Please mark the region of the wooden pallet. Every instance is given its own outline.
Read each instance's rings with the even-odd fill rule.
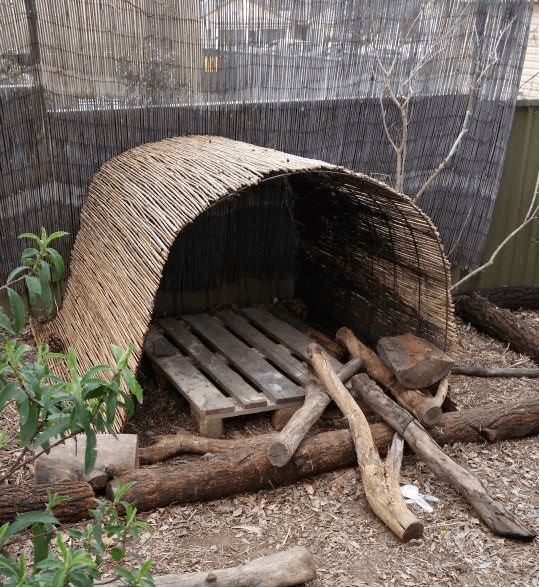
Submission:
[[[302,403],[304,395],[302,385],[308,362],[307,346],[313,341],[299,330],[260,307],[250,307],[240,310],[224,310],[215,315],[199,314],[185,316],[181,319],[163,318],[148,333],[144,351],[154,365],[189,402],[201,434],[214,437],[222,436],[223,419],[242,415],[297,407]],[[332,365],[338,370],[343,366],[338,360],[331,358]]]

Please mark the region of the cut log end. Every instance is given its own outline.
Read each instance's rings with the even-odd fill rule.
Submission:
[[[290,458],[289,451],[287,445],[282,442],[276,441],[268,448],[267,455],[268,459],[271,464],[276,467],[283,467],[289,462]]]
[[[422,537],[424,528],[421,522],[417,521],[410,524],[405,530],[401,538],[403,542],[407,542],[413,539],[417,539]]]
[[[425,410],[422,414],[422,422],[429,428],[433,426],[438,422],[441,417],[443,412],[441,408],[437,406],[433,406]]]

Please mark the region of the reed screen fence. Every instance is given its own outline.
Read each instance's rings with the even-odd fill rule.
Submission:
[[[63,246],[68,252],[79,225],[79,212],[92,177],[105,161],[131,147],[168,137],[193,134],[218,135],[344,166],[393,184],[395,179],[395,154],[387,135],[398,137],[403,125],[392,97],[411,100],[403,192],[413,195],[449,152],[461,130],[467,111],[472,112],[469,127],[454,157],[425,194],[420,204],[437,226],[451,262],[471,266],[481,258],[493,210],[520,80],[532,8],[532,0],[271,0],[0,0],[0,237],[2,278],[13,267],[24,244],[17,241],[17,233],[40,228],[69,230],[71,237]]]

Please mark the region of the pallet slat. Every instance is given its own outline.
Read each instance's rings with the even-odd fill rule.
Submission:
[[[160,319],[159,324],[171,338],[190,356],[197,361],[197,366],[208,375],[216,380],[217,385],[223,388],[228,394],[236,399],[243,407],[250,408],[266,406],[268,402],[265,396],[257,391],[233,370],[228,367],[224,361],[211,351],[195,336],[188,329],[182,321],[170,318]]]
[[[254,347],[265,355],[267,359],[271,361],[281,369],[296,383],[302,385],[306,374],[306,368],[304,364],[298,360],[282,345],[274,342],[253,326],[240,314],[231,310],[227,310],[216,313],[217,315],[227,326],[250,345]]]
[[[168,341],[161,335],[154,332],[147,342],[145,350],[152,362],[165,372],[166,376],[180,392],[188,397],[192,406],[201,413],[208,414],[221,414],[235,411],[235,405],[233,400],[225,396],[192,364],[188,358],[184,357],[178,352],[164,356],[153,353],[152,348],[157,344],[165,345]]]
[[[279,404],[299,401],[303,396],[303,391],[269,363],[255,350],[242,342],[220,324],[218,320],[206,314],[197,314],[183,317],[184,319],[194,331],[213,346],[229,360],[240,373],[254,385]]]
[[[307,336],[289,324],[281,320],[273,315],[265,309],[260,307],[249,307],[240,310],[246,317],[257,326],[275,338],[298,354],[304,360],[309,362],[309,356],[307,352],[307,348],[313,341]],[[328,358],[333,368],[338,371],[343,365],[336,359],[328,355]]]

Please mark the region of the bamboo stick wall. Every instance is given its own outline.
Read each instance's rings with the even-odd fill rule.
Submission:
[[[67,255],[79,225],[79,212],[91,178],[104,162],[131,147],[168,137],[192,134],[221,135],[344,166],[393,183],[395,174],[395,156],[383,128],[381,102],[386,110],[389,130],[398,137],[399,115],[385,94],[389,86],[398,98],[413,92],[404,192],[413,195],[450,149],[460,131],[475,83],[480,76],[470,127],[453,159],[420,203],[438,227],[450,259],[466,267],[481,257],[494,204],[519,82],[531,13],[532,0],[382,0],[373,3],[354,0],[195,0],[172,2],[149,0],[12,0],[0,3],[0,237],[4,253],[0,259],[0,273],[4,278],[16,263],[24,243],[17,241],[16,234],[44,226],[71,232],[61,251]],[[415,72],[411,90],[405,81]]]
[[[73,250],[70,276],[63,305],[55,320],[36,326],[36,340],[52,342],[56,348],[76,347],[82,370],[96,363],[112,363],[111,345],[135,345],[131,366],[135,371],[141,357],[144,338],[151,322],[160,285],[190,288],[198,292],[263,273],[271,279],[288,279],[316,316],[335,329],[346,323],[368,339],[412,330],[448,350],[454,346],[456,337],[450,293],[450,269],[434,225],[409,199],[371,178],[336,166],[218,137],[193,136],[167,139],[131,149],[107,162],[93,179],[82,214],[82,222]],[[287,226],[276,231],[266,215],[271,203],[278,220],[288,219]],[[202,236],[215,247],[228,242],[223,253],[207,256]],[[162,275],[176,241],[184,248],[171,257],[173,277]],[[246,234],[259,213],[266,218],[259,233]],[[183,237],[194,229],[195,236]]]

